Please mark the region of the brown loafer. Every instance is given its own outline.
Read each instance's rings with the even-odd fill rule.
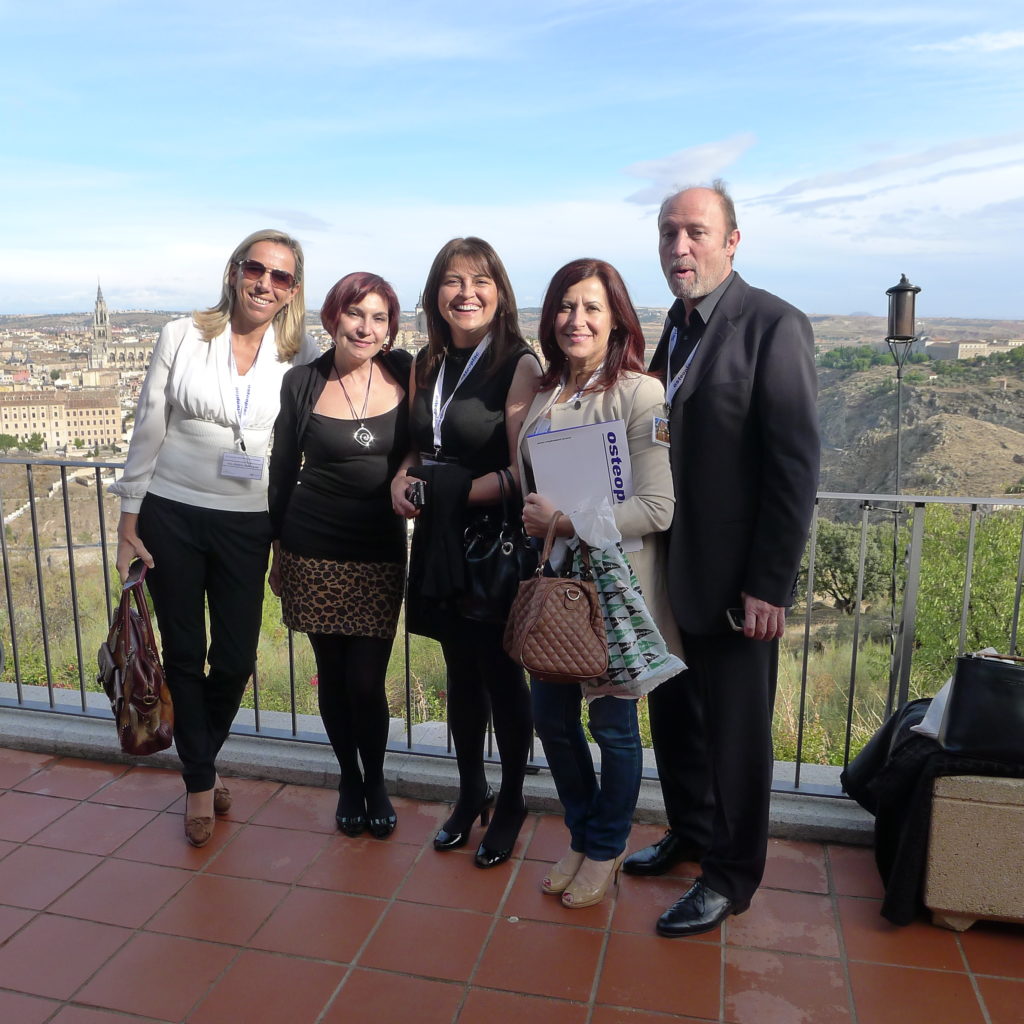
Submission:
[[[211,817],[186,817],[184,819],[184,830],[187,841],[195,847],[201,847],[206,845],[212,837],[214,830],[215,819]]]
[[[213,800],[213,806],[216,814],[227,814],[232,805],[232,797],[229,789],[225,786],[214,787]]]

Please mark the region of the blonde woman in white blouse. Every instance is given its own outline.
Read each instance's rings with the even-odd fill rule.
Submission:
[[[175,706],[175,743],[186,788],[185,833],[190,844],[201,847],[212,837],[215,813],[226,813],[232,799],[216,773],[215,759],[227,736],[255,663],[271,535],[267,501],[267,445],[279,408],[281,379],[290,366],[308,362],[319,353],[304,331],[303,256],[299,243],[283,232],[266,230],[249,235],[233,252],[225,269],[219,305],[167,324],[161,331],[138,403],[134,432],[122,476],[110,489],[121,497],[116,565],[123,581],[133,558],[143,559],[161,634],[164,667]],[[210,623],[209,647],[206,629],[207,603]]]

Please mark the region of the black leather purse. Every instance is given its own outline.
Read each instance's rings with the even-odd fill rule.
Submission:
[[[939,729],[938,740],[947,751],[968,757],[1024,763],[1024,658],[999,655],[969,655],[959,657],[943,718]]]
[[[508,469],[497,472],[501,497],[500,513],[488,512],[477,517],[468,524],[464,532],[465,588],[458,601],[460,613],[467,618],[483,622],[504,623],[522,580],[527,579],[535,572],[538,564],[538,551],[522,527],[520,503],[515,499],[514,481]]]

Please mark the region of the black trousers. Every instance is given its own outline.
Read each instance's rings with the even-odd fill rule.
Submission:
[[[687,844],[706,852],[700,863],[705,884],[741,905],[748,903],[762,879],[766,859],[773,762],[771,727],[777,676],[778,641],[762,642],[732,633],[713,636],[682,635],[687,670],[654,690],[649,699],[652,737],[670,829]]]
[[[229,732],[255,664],[271,535],[269,516],[267,512],[241,512],[207,509],[147,494],[140,509],[138,534],[155,561],[146,577],[161,633],[163,663],[175,710],[174,739],[187,791],[199,793],[215,786],[215,760]],[[207,647],[206,604],[209,608],[210,640]]]

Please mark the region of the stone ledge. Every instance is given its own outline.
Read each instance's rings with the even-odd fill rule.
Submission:
[[[273,731],[274,736],[231,734],[217,762],[225,776],[265,778],[286,783],[334,788],[337,782],[337,766],[318,717],[298,716],[295,724],[298,738],[292,738],[292,715],[280,712],[260,712],[261,729]],[[0,746],[117,763],[146,764],[175,770],[180,766],[173,749],[143,758],[128,757],[117,748],[110,717],[94,717],[110,707],[102,694],[87,694],[88,715],[0,706]],[[458,793],[455,759],[447,752],[445,723],[414,725],[411,737],[415,752],[410,751],[404,722],[393,719],[385,771],[390,792],[415,799],[453,801]],[[789,791],[772,793],[770,835],[785,839],[870,845],[873,840],[873,818],[850,799]],[[550,773],[542,762],[526,777],[525,792],[531,810],[558,813],[561,809]],[[644,778],[634,820],[664,825],[666,819],[658,781]],[[801,784],[821,790],[837,790],[838,768],[804,765],[801,770]],[[792,786],[793,764],[776,763],[776,786]],[[243,729],[254,729],[254,712],[243,708],[236,722]],[[488,761],[486,774],[496,789],[500,779],[500,767]],[[75,698],[68,711],[81,708],[77,691],[60,691]],[[645,767],[653,773],[653,755],[645,750]],[[10,697],[7,684],[1,684],[0,695]]]

